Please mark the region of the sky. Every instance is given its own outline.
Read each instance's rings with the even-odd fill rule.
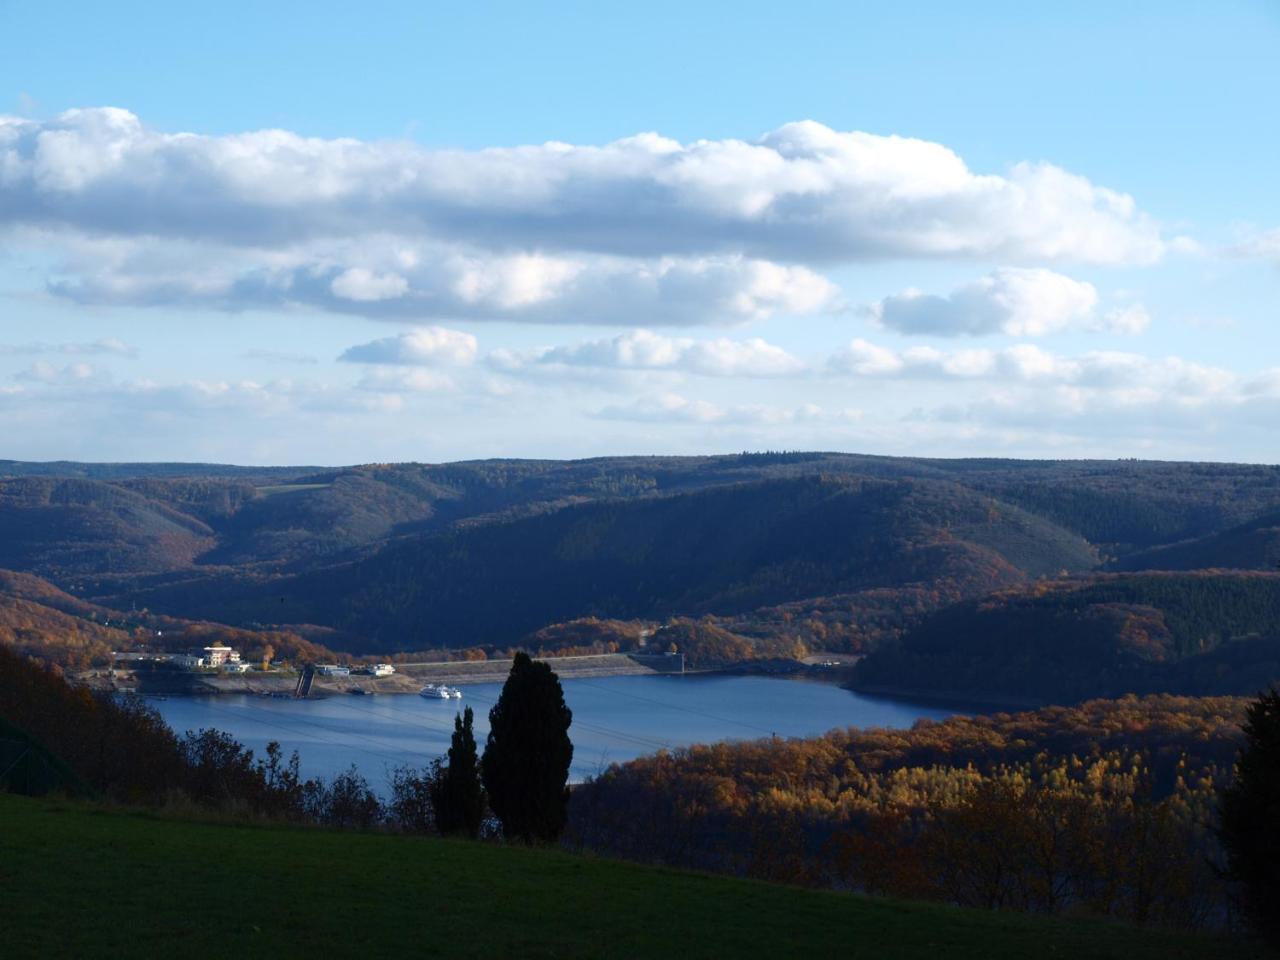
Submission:
[[[590,3],[0,3],[0,459],[314,464],[814,449],[911,456],[1114,457],[1276,462],[1280,393],[1280,0],[1042,4],[990,2]]]

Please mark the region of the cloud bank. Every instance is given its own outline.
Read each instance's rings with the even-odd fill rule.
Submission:
[[[410,366],[469,365],[475,360],[478,347],[477,338],[464,332],[433,326],[351,347],[342,353],[338,360],[345,362]]]
[[[488,360],[494,368],[506,373],[516,373],[544,367],[579,367],[608,370],[670,371],[722,377],[784,377],[801,373],[807,368],[805,363],[785,350],[760,338],[696,340],[689,338],[673,338],[642,329],[611,338],[524,352],[501,349],[493,351]]]
[[[839,293],[818,271],[830,265],[886,258],[980,258],[1009,262],[1149,263],[1159,258],[1167,246],[1158,226],[1127,196],[1049,164],[1017,164],[1005,173],[976,173],[944,145],[902,137],[836,131],[815,122],[790,123],[755,140],[701,140],[686,144],[646,133],[602,145],[545,144],[469,151],[425,149],[408,143],[307,138],[281,129],[223,136],[158,132],[124,109],[70,110],[49,121],[0,116],[0,220],[27,243],[42,244],[62,260],[48,287],[54,293],[88,303],[184,303],[229,309],[292,304],[405,320],[464,318],[645,325],[737,321],[833,308]]]
[[[1099,312],[1099,296],[1093,285],[1043,268],[1001,268],[942,297],[913,290],[885,298],[870,308],[871,315],[880,325],[908,334],[929,334],[947,336],[1002,334],[1023,337],[1037,337],[1073,330],[1133,334],[1142,333],[1151,321],[1141,304]]]

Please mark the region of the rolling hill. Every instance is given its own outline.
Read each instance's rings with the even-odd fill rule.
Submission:
[[[1044,583],[954,605],[928,618],[899,641],[872,654],[859,664],[855,684],[862,689],[897,688],[956,696],[974,696],[1061,703],[1129,693],[1177,693],[1186,694],[1253,693],[1280,677],[1280,574],[1196,572],[1108,576],[1092,582]]]
[[[1280,569],[1280,514],[1270,513],[1238,526],[1191,541],[1159,547],[1132,555],[1114,564],[1116,570],[1188,570],[1212,568],[1267,570]]]
[[[250,625],[313,624],[340,629],[354,649],[509,644],[551,623],[586,617],[658,618],[715,616],[735,634],[860,652],[880,645],[946,604],[1046,576],[1110,569],[1266,567],[1275,552],[1273,519],[1280,508],[1280,469],[1270,466],[1122,461],[945,460],[783,452],[704,457],[619,457],[575,461],[493,460],[446,464],[378,464],[333,468],[267,468],[169,464],[25,464],[0,460],[0,566],[39,575],[75,595],[117,610],[150,609],[175,617]]]
[[[461,525],[441,533],[399,540],[362,559],[263,583],[234,579],[164,584],[132,596],[140,606],[240,622],[314,623],[339,628],[377,648],[413,648],[511,642],[545,624],[578,616],[631,618],[733,613],[811,596],[964,577],[991,588],[1030,577],[1089,569],[1097,559],[1085,541],[1021,510],[950,483],[809,477],[709,489],[683,495],[585,503],[515,520]]]

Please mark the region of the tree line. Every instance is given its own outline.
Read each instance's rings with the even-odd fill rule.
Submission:
[[[301,777],[298,754],[285,757],[278,743],[270,743],[260,759],[231,736],[209,728],[177,736],[154,709],[136,697],[93,692],[67,683],[59,667],[40,664],[0,645],[0,733],[9,728],[17,747],[35,744],[40,754],[51,754],[64,778],[40,778],[41,790],[57,789],[110,802],[227,813],[240,817],[312,824],[347,829],[386,829],[479,837],[483,832],[529,843],[555,841],[565,826],[572,744],[567,733],[573,719],[557,677],[546,664],[518,653],[504,688],[490,714],[490,732],[483,754],[478,756],[470,707],[457,717],[449,754],[420,770],[404,765],[392,772],[390,797],[384,802],[354,767],[330,780]],[[0,777],[0,789],[20,789],[19,780]]]
[[[689,747],[617,765],[575,790],[568,836],[571,845],[611,855],[788,882],[968,905],[1048,913],[1085,912],[1136,922],[1196,928],[1229,924],[1235,914],[1229,886],[1217,872],[1227,864],[1213,828],[1218,792],[1229,782],[1247,701],[1236,698],[1131,697],[1025,713],[918,722],[911,730],[834,731],[825,737]]]

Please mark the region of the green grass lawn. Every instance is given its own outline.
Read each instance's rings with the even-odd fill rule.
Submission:
[[[1200,958],[1252,955],[1243,944],[1141,931],[1103,923],[1041,919],[878,900],[579,857],[562,852],[430,839],[190,822],[0,795],[0,957],[215,957],[310,956],[320,960],[346,956],[572,957],[709,957],[980,958]]]

